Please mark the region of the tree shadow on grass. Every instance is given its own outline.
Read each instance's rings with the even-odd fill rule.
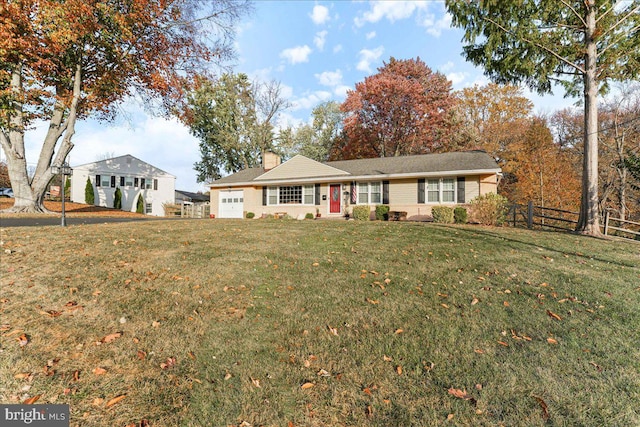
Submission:
[[[587,260],[613,264],[627,268],[640,269],[640,251],[638,251],[638,259],[639,263],[625,262],[615,259],[607,259],[603,257],[598,257],[582,253],[577,250],[570,252],[561,250],[544,244],[550,241],[543,236],[535,243],[511,237],[503,233],[497,233],[487,228],[466,228],[439,224],[440,227],[447,228],[454,230],[459,233],[464,233],[470,235],[479,235],[513,243],[512,248],[517,249],[516,244],[543,249],[561,255],[572,255]],[[534,230],[535,233],[556,234],[560,233],[576,237],[598,240],[604,242],[613,242],[611,241],[575,234],[568,232],[560,232],[552,230]],[[635,248],[634,242],[629,242]]]

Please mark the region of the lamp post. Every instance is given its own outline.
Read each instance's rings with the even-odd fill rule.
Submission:
[[[51,170],[53,174],[60,174],[61,176],[60,195],[61,193],[61,226],[66,226],[65,205],[65,177],[72,175],[73,170],[66,161],[60,166],[51,166]]]

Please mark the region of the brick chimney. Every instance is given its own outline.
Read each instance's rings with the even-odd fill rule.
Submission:
[[[265,151],[263,157],[263,168],[267,171],[272,169],[276,167],[281,164],[281,157],[276,154],[270,151]]]

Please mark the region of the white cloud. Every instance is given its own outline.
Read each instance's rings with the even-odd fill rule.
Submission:
[[[329,10],[327,7],[320,5],[315,5],[312,11],[309,15],[314,23],[317,25],[325,24],[329,19]]]
[[[466,80],[466,73],[460,72],[453,72],[451,73],[446,74],[447,79],[451,81],[454,87],[459,85]]]
[[[304,97],[293,101],[292,104],[293,104],[292,109],[293,111],[301,109],[310,109],[316,106],[321,103],[331,99],[331,93],[326,91],[316,91]]]
[[[319,74],[314,75],[320,84],[326,86],[332,87],[340,85],[343,77],[342,73],[339,69],[335,71],[326,71]]]
[[[364,49],[359,52],[359,60],[356,67],[358,70],[366,72],[372,72],[371,63],[377,60],[381,57],[384,52],[384,47],[380,46],[372,50]]]
[[[455,65],[454,64],[452,61],[448,61],[443,65],[439,67],[439,71],[445,73],[453,69]]]
[[[333,51],[333,53],[338,53],[342,51],[343,50],[343,46],[341,44],[337,44],[339,45],[334,46]]]
[[[284,50],[280,53],[280,57],[288,60],[292,64],[308,62],[308,58],[312,50],[309,46],[305,45],[303,46],[298,46],[293,48],[289,48]]]
[[[367,40],[370,40],[376,37],[376,32],[374,31],[370,31],[372,32],[367,33],[365,37],[366,37]]]
[[[317,33],[316,34],[314,38],[314,43],[317,48],[322,51],[324,47],[326,41],[326,37],[328,33],[329,32],[325,30]]]
[[[334,95],[343,99],[346,98],[347,91],[352,90],[355,88],[344,85],[340,85],[334,88]]]
[[[408,18],[417,10],[425,9],[429,6],[426,1],[372,1],[370,9],[354,19],[354,22],[357,27],[361,27],[367,23],[375,23],[385,18],[391,22]]]
[[[435,37],[439,37],[443,30],[447,30],[451,29],[452,18],[450,14],[446,13],[439,19],[436,19],[435,14],[428,14],[424,17],[420,23],[420,25],[427,28],[427,33]]]

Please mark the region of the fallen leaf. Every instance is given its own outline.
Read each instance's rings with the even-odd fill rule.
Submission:
[[[383,359],[385,362],[389,362],[393,360],[391,357],[384,355],[383,354]]]
[[[116,333],[109,334],[104,337],[100,340],[100,343],[109,343],[122,336],[123,333],[121,332],[114,332]]]
[[[451,421],[454,417],[454,415],[455,414],[451,413],[447,415],[447,421]]]
[[[556,320],[561,321],[562,319],[559,315],[555,313],[550,310],[546,310],[546,313],[551,317]]]
[[[261,388],[260,381],[259,379],[251,378],[250,376],[250,379],[253,385],[258,388]]]
[[[137,358],[140,360],[144,360],[146,358],[147,354],[146,352],[142,350],[138,350],[137,353]]]
[[[80,370],[75,370],[73,374],[73,380],[75,381],[79,381],[80,377]]]
[[[17,379],[31,379],[29,378],[33,375],[30,373],[26,373],[27,372],[23,373],[19,373],[14,375],[14,378]]]
[[[403,329],[399,328],[395,330],[395,334],[402,334],[404,332]]]
[[[225,382],[226,381],[232,378],[232,375],[230,373],[226,373],[225,377],[224,378]]]
[[[367,387],[363,389],[363,393],[368,394],[366,395],[370,395],[372,394],[370,389]]]
[[[476,298],[474,298],[471,303],[471,305],[475,305],[480,301]]]
[[[332,328],[331,326],[327,325],[328,330],[329,330],[332,335],[338,336],[338,333],[337,328]]]
[[[101,406],[104,401],[104,399],[100,398],[96,398],[92,401],[92,405],[97,406]]]
[[[396,365],[396,372],[398,375],[402,375],[402,371],[403,372],[402,366],[398,365],[397,367]]]
[[[168,357],[165,362],[161,363],[160,366],[163,369],[167,369],[172,367],[176,365],[177,363],[176,359],[173,357]]]
[[[497,341],[498,343],[499,344],[503,346],[508,347],[508,344],[505,342],[501,341]]]
[[[558,341],[554,339],[549,337],[548,339],[547,337],[547,342],[551,344],[558,344]]]
[[[447,304],[441,303],[441,306],[445,308],[446,309],[450,308],[449,307]]]
[[[29,342],[29,339],[27,335],[25,334],[21,334],[16,340],[18,341],[20,346],[22,347],[26,346]]]
[[[484,354],[485,352],[481,349],[474,349],[474,352],[478,354]]]
[[[534,397],[541,407],[543,412],[542,416],[544,420],[548,420],[549,418],[548,407],[546,403],[542,398],[535,396]]]
[[[447,392],[455,397],[465,400],[471,400],[474,398],[468,394],[467,394],[466,390],[462,390],[453,388],[450,388]]]
[[[306,382],[300,386],[304,390],[312,388],[316,384],[314,384],[311,382]]]
[[[602,371],[602,367],[601,367],[597,364],[594,362],[590,362],[591,365],[595,367],[598,371],[599,372],[601,372]]]
[[[107,373],[107,370],[103,368],[99,367],[97,367],[92,370],[93,374],[98,375],[103,375]]]
[[[327,371],[324,369],[320,369],[317,373],[318,376],[329,377],[332,375]]]
[[[508,301],[504,301],[503,304],[505,307],[509,307],[510,305]]]
[[[123,400],[126,396],[126,394],[124,394],[115,397],[111,399],[105,404],[105,408],[108,408],[114,405]]]
[[[36,395],[23,401],[22,403],[26,405],[30,405],[36,403],[34,402],[38,401],[41,396],[41,394],[37,394],[39,395]]]

